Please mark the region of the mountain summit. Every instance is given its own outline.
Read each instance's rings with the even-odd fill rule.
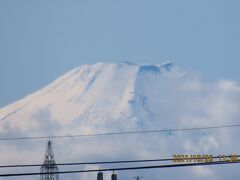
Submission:
[[[120,130],[122,129],[147,127],[151,123],[158,118],[159,108],[162,104],[160,97],[164,95],[168,91],[164,85],[165,82],[170,80],[177,80],[183,75],[169,62],[158,65],[139,65],[128,63],[121,63],[117,64],[109,63],[99,63],[92,65],[83,65],[72,70],[59,78],[49,85],[17,102],[10,105],[0,110],[0,120],[9,127],[22,131],[26,129],[40,131],[46,129],[46,125],[56,127],[66,126],[77,131],[81,128],[88,127],[102,129],[106,127]]]

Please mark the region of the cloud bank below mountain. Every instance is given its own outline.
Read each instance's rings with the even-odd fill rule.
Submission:
[[[160,65],[138,65],[126,63],[114,64],[99,63],[94,65],[83,65],[69,72],[44,88],[0,110],[0,134],[2,138],[9,137],[65,135],[144,130],[169,129],[213,126],[233,124],[240,124],[240,87],[237,82],[229,80],[220,80],[216,82],[204,82],[194,75],[186,73],[179,68],[168,62]],[[54,146],[57,162],[67,162],[130,159],[159,158],[172,157],[173,154],[225,154],[238,153],[240,148],[239,138],[240,133],[238,128],[224,128],[226,129],[205,130],[182,132],[171,132],[131,135],[76,138],[54,140]],[[239,175],[239,168],[235,165],[227,165],[219,167],[203,167],[138,171],[128,172],[119,172],[119,179],[130,179],[137,174],[153,180],[162,179],[173,179],[177,177],[184,179],[206,179],[211,180],[236,179]],[[0,158],[1,164],[42,162],[46,140],[34,140],[30,141],[1,141]],[[89,179],[96,178],[96,174],[88,174],[64,176],[64,179]],[[18,169],[15,171],[24,172],[24,170]],[[38,179],[38,177],[32,177],[28,179]]]

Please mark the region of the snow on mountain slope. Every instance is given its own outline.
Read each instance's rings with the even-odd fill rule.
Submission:
[[[73,70],[59,78],[51,84],[33,94],[28,96],[23,99],[0,110],[0,121],[5,121],[15,128],[24,130],[28,129],[39,131],[39,127],[42,122],[39,117],[45,117],[45,120],[52,118],[53,122],[63,126],[66,125],[74,125],[75,129],[77,124],[78,126],[87,125],[100,127],[112,124],[116,128],[138,127],[148,123],[149,119],[155,118],[158,111],[159,103],[161,102],[158,98],[161,94],[161,88],[163,79],[171,78],[169,71],[175,71],[173,78],[178,79],[183,75],[172,67],[171,63],[166,63],[158,66],[150,65],[136,65],[127,63],[111,64],[98,63],[94,65],[83,65]]]

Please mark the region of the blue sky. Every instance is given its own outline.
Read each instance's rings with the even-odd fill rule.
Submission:
[[[240,57],[239,53],[240,37],[239,9],[240,1],[236,0],[153,0],[123,0],[119,1],[107,0],[43,0],[39,1],[31,0],[0,0],[0,7],[0,108],[42,87],[70,69],[85,63],[130,61],[136,63],[158,64],[169,60],[188,71],[195,71],[205,80],[210,81],[220,79],[240,80]]]

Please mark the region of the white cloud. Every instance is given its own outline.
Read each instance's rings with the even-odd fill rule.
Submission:
[[[201,166],[197,166],[199,167],[194,167],[192,168],[193,170],[198,176],[205,177],[209,178],[213,176],[213,173],[209,168]]]
[[[52,100],[49,94],[45,95],[49,88],[45,88],[41,97],[41,92],[27,99],[29,105],[22,111],[1,122],[0,133],[2,137],[8,136],[56,135],[94,133],[124,131],[129,130],[182,128],[214,126],[232,124],[240,124],[240,86],[235,82],[227,80],[211,83],[203,82],[198,78],[176,78],[175,73],[167,72],[159,75],[151,74],[151,79],[140,79],[137,85],[140,89],[133,91],[131,86],[132,80],[124,77],[122,81],[118,73],[111,74],[115,68],[107,67],[107,75],[101,77],[108,80],[98,82],[98,84],[105,84],[106,88],[102,85],[98,88],[90,90],[91,94],[82,94],[86,80],[81,84],[81,96],[77,96],[78,91],[76,83],[81,80],[74,78],[73,83],[60,84],[61,79],[56,82],[62,86],[58,88]],[[155,134],[146,134],[115,136],[87,137],[79,138],[54,140],[54,146],[57,162],[75,162],[130,159],[159,158],[172,157],[173,154],[183,153],[194,154],[220,154],[239,153],[240,145],[239,141],[240,133],[238,128],[219,129],[179,132],[171,132]],[[17,141],[7,142],[1,141],[0,155],[0,163],[5,164],[11,163],[42,162],[45,146],[45,139],[38,141]],[[215,168],[211,167],[190,168],[168,170],[154,171],[153,175],[143,171],[141,175],[151,179],[158,177],[168,179],[176,177],[188,180],[197,179],[211,179],[222,180],[227,176],[221,176],[224,167]],[[96,179],[96,173],[67,176],[62,176],[68,180],[78,179],[82,180],[89,179]],[[109,91],[113,87],[107,84],[109,78],[116,89],[115,84],[118,88],[116,95],[111,91],[111,99],[106,104],[104,99],[110,99]],[[132,175],[130,172],[118,172],[121,177],[131,179]],[[109,75],[121,80],[121,86],[108,77]],[[238,175],[234,170],[228,179],[234,180]],[[0,111],[0,118],[10,111],[7,109]],[[69,90],[66,94],[62,93],[62,87]],[[88,100],[93,93],[96,99]],[[70,99],[70,93],[74,97],[79,99]],[[76,168],[79,169],[86,169],[90,166]],[[131,67],[131,79],[134,74]],[[143,88],[145,82],[149,86]],[[55,86],[50,87],[52,93]],[[121,69],[120,74],[126,73]],[[91,73],[92,78],[96,73]],[[126,81],[127,87],[123,86]],[[80,100],[84,100],[82,105]],[[99,69],[104,68],[100,65]]]

